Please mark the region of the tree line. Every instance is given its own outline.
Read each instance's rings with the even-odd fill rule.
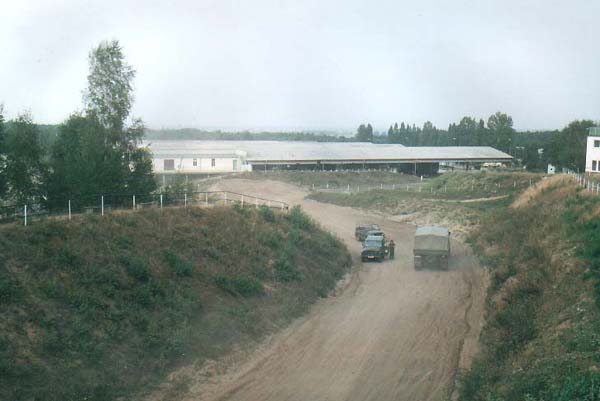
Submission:
[[[518,132],[513,127],[513,118],[506,113],[498,112],[489,117],[486,121],[468,116],[463,117],[458,123],[451,123],[446,130],[437,128],[429,121],[425,122],[422,127],[403,122],[391,124],[386,133],[380,134],[374,134],[371,124],[361,124],[357,129],[354,140],[362,142],[385,143],[395,143],[407,146],[490,146],[507,153],[513,156],[518,164],[531,171],[545,171],[548,164],[563,168],[581,172],[585,170],[586,139],[590,128],[600,124],[591,120],[575,120],[561,130],[543,131],[532,131]]]
[[[84,92],[83,110],[74,112],[69,118],[57,127],[36,125],[30,113],[24,113],[6,123],[0,107],[0,204],[15,203],[40,203],[49,208],[64,206],[71,199],[75,207],[93,204],[100,194],[114,193],[143,195],[155,191],[156,185],[152,171],[152,159],[148,150],[138,146],[144,135],[144,124],[139,118],[128,124],[133,100],[133,81],[136,71],[126,62],[121,46],[117,40],[101,42],[89,55],[88,85]]]

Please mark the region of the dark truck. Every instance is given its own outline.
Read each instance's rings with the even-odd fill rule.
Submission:
[[[355,227],[355,238],[359,241],[364,241],[368,235],[369,231],[379,231],[380,229],[379,225],[373,224],[361,224]]]
[[[444,270],[448,270],[448,261],[450,254],[450,232],[446,228],[434,226],[423,226],[416,229],[414,243],[414,267],[417,271],[423,268],[436,268]]]
[[[388,252],[387,242],[385,236],[382,232],[377,232],[377,235],[368,235],[363,243],[363,247],[361,253],[361,258],[363,262],[371,260],[380,262],[384,260],[385,256]]]

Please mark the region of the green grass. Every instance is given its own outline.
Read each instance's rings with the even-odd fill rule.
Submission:
[[[338,240],[322,230],[297,208],[288,213],[238,208],[147,210],[98,218],[94,216],[70,222],[46,221],[27,227],[3,226],[0,240],[0,400],[95,400],[138,399],[142,391],[149,391],[177,366],[223,355],[236,345],[252,343],[301,314],[319,297],[326,296],[351,264],[349,253]]]
[[[483,348],[470,371],[461,376],[460,399],[466,401],[520,401],[524,400],[539,401],[597,400],[600,394],[600,320],[598,283],[597,248],[599,199],[581,195],[572,183],[559,182],[539,191],[528,205],[518,208],[500,208],[487,215],[477,231],[472,233],[471,242],[483,261],[491,270],[491,284],[489,288],[486,323],[481,336]]]
[[[230,178],[258,179],[256,180],[273,179],[311,188],[313,185],[317,187],[324,187],[327,185],[338,188],[348,186],[355,187],[361,185],[388,184],[402,184],[419,182],[419,178],[412,176],[394,172],[382,171],[340,171],[336,172],[330,171],[276,171],[264,172],[257,171],[250,173],[244,173]]]

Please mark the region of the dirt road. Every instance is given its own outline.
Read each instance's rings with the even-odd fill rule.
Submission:
[[[310,401],[364,400],[444,400],[451,395],[458,366],[467,367],[475,349],[483,315],[485,274],[478,266],[476,258],[462,244],[454,243],[450,272],[413,271],[412,252],[414,225],[404,225],[377,217],[369,217],[359,210],[320,203],[304,199],[305,193],[295,186],[271,181],[224,180],[215,185],[219,188],[301,204],[305,211],[349,245],[357,265],[344,290],[338,294],[318,302],[305,317],[297,321],[227,373],[193,386],[185,400],[287,400]],[[397,243],[396,260],[362,265],[358,259],[360,245],[353,237],[355,223],[374,219]]]

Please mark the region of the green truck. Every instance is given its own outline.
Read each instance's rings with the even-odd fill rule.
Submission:
[[[448,262],[450,255],[450,231],[446,228],[435,226],[423,226],[417,228],[415,234],[413,255],[414,253],[414,266],[415,270],[420,270],[424,268],[431,269],[437,269],[448,270]]]

